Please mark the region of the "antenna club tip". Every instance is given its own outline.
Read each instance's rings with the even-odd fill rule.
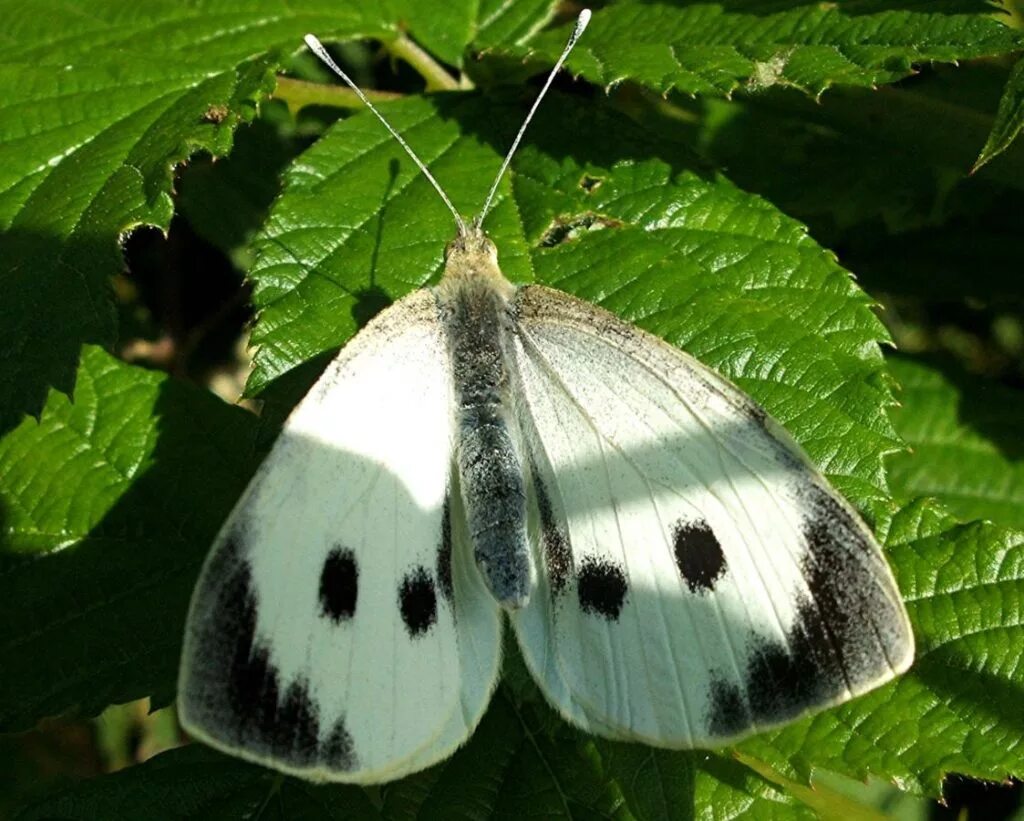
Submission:
[[[581,32],[589,23],[592,15],[592,11],[588,8],[584,8],[579,14],[577,26]]]
[[[321,46],[320,40],[312,34],[308,33],[304,35],[303,39],[307,46],[314,50]]]

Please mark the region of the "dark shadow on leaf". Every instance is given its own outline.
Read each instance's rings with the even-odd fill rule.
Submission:
[[[95,715],[107,705],[151,695],[156,707],[168,703],[173,695],[184,616],[198,570],[217,531],[258,464],[256,417],[199,389],[168,379],[155,388],[152,431],[144,438],[156,440],[131,456],[143,462],[136,477],[106,490],[117,497],[103,517],[87,534],[53,534],[54,543],[69,543],[48,553],[4,554],[0,568],[0,621],[5,627],[0,645],[0,732],[30,728],[41,716],[68,713]],[[103,446],[94,444],[75,457],[105,461]],[[106,497],[98,493],[91,502],[102,505]],[[119,412],[108,406],[104,413]]]
[[[836,9],[846,16],[858,16],[891,12],[915,12],[941,14],[989,14],[993,12],[993,6],[985,0],[845,0],[840,4],[834,4]],[[721,7],[726,13],[764,16],[791,11],[795,9],[817,9],[826,4],[808,2],[796,3],[791,0],[712,0],[701,4]],[[689,0],[637,0],[637,4],[678,6],[684,9],[699,5]]]
[[[352,316],[359,328],[363,327],[378,313],[394,301],[387,292],[376,283],[376,275],[382,235],[386,217],[387,206],[399,172],[399,163],[397,159],[391,159],[388,165],[388,183],[381,200],[381,207],[377,222],[376,235],[371,258],[368,287],[355,293],[355,301],[352,307]]]
[[[954,644],[948,648],[941,647],[916,660],[911,672],[936,694],[947,705],[958,703],[972,706],[970,715],[960,717],[981,733],[986,719],[1011,732],[1016,732],[1017,736],[1024,735],[1024,713],[1019,709],[1024,700],[1024,685],[979,669],[975,660],[960,657]]]
[[[110,345],[117,335],[117,316],[110,278],[122,265],[116,238],[74,234],[68,237],[14,228],[0,233],[0,258],[3,268],[4,300],[0,321],[0,437],[18,425],[25,414],[37,416],[45,404],[50,387],[72,394],[83,343]]]
[[[950,357],[937,355],[922,355],[913,357],[901,357],[937,369],[957,390],[957,417],[960,424],[972,430],[992,443],[1005,458],[1012,460],[1024,459],[1024,436],[1021,432],[1024,428],[1024,391],[1005,386],[993,380],[981,378],[969,373]],[[894,413],[902,412],[897,408]]]
[[[559,161],[569,159],[582,166],[589,165],[605,168],[624,162],[655,158],[664,161],[677,173],[686,170],[710,178],[713,174],[712,168],[685,144],[645,128],[600,102],[605,95],[599,89],[569,81],[570,93],[552,90],[534,117],[519,149],[520,153],[535,151]],[[498,89],[487,94],[436,95],[430,98],[440,118],[458,121],[461,131],[489,145],[499,159],[505,155],[538,93],[536,88]],[[481,181],[480,204],[490,183],[488,179]],[[500,163],[497,159],[493,174],[497,173]],[[516,164],[513,159],[512,172],[514,176]]]

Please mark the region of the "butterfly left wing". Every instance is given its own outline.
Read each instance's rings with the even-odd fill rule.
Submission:
[[[453,415],[450,360],[432,291],[413,293],[381,313],[347,345],[288,419],[279,438],[217,538],[192,598],[179,681],[179,714],[188,732],[220,749],[309,779],[373,783],[400,777],[448,756],[468,737],[484,712],[498,675],[501,615],[473,569],[456,487],[450,487]]]
[[[898,589],[872,535],[786,433],[738,389],[679,350],[589,304],[548,288],[528,285],[517,292],[515,359],[530,494],[531,528],[540,585],[526,607],[511,616],[525,660],[546,695],[567,719],[593,732],[670,747],[714,746],[866,691],[908,667],[914,644]]]

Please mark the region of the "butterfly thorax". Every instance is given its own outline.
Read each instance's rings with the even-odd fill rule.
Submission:
[[[528,602],[533,574],[526,533],[526,502],[518,428],[512,409],[509,364],[512,360],[513,324],[510,301],[516,289],[501,275],[494,246],[480,231],[473,231],[452,241],[446,252],[445,276],[435,292],[450,346],[455,398],[456,460],[459,486],[475,560],[491,593],[505,608],[520,608]]]

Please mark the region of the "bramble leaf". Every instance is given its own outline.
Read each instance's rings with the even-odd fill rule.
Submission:
[[[1024,393],[964,373],[949,363],[944,369],[904,356],[893,356],[888,359],[890,369],[902,389],[899,396],[900,406],[891,413],[898,432],[912,450],[893,454],[887,461],[889,477],[899,492],[907,496],[935,496],[960,520],[987,519],[1003,526],[1024,528],[1024,451],[1021,447],[1021,432],[1024,421]]]
[[[793,87],[817,96],[833,85],[871,86],[893,82],[913,73],[915,64],[926,62],[951,62],[977,57],[1006,54],[1024,48],[1024,37],[991,17],[983,3],[897,3],[881,0],[835,4],[810,3],[742,2],[729,0],[678,5],[669,3],[619,2],[596,12],[586,37],[567,62],[571,70],[604,87],[628,80],[664,93],[727,95],[742,87],[754,93],[776,86]],[[568,33],[565,28],[544,33],[531,43],[529,51],[556,58]],[[529,53],[522,47],[513,53]]]
[[[258,462],[253,446],[258,424],[251,414],[226,404],[202,390],[120,362],[95,347],[84,348],[74,403],[53,390],[39,420],[27,419],[0,441],[0,511],[4,523],[0,551],[0,667],[0,731],[29,728],[42,716],[71,712],[94,716],[108,704],[146,696],[167,703],[173,692],[185,611],[199,568],[211,541]]]
[[[1001,99],[992,130],[974,165],[975,170],[986,164],[1008,148],[1024,127],[1024,60],[1018,60],[1014,66],[1008,79]]]

